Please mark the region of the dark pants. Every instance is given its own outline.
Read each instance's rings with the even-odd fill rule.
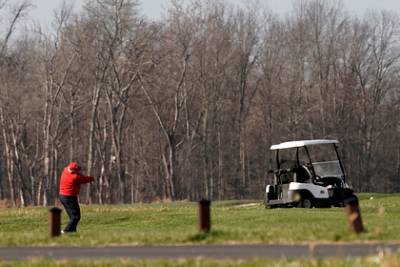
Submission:
[[[81,215],[80,214],[80,207],[79,205],[77,196],[66,196],[60,195],[59,198],[65,209],[69,217],[69,221],[67,225],[64,229],[64,232],[76,232],[78,223],[79,223]]]

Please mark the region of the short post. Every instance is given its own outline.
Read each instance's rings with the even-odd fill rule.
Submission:
[[[210,201],[205,199],[203,199],[199,201],[199,230],[202,232],[207,233],[209,232],[211,228],[210,217]]]
[[[344,200],[344,203],[348,221],[348,223],[353,232],[357,233],[358,234],[364,232],[365,232],[365,230],[363,226],[362,221],[361,215],[359,207],[358,199],[355,195],[351,195]]]
[[[52,207],[54,208],[49,209],[49,236],[51,237],[55,237],[60,235],[61,231],[61,214],[62,210],[56,207]]]

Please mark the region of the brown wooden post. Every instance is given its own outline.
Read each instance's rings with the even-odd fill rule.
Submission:
[[[61,214],[62,210],[56,207],[52,207],[54,208],[49,209],[49,236],[51,237],[55,237],[60,235],[61,231]]]
[[[352,231],[358,234],[364,232],[365,232],[365,230],[363,226],[362,221],[361,215],[359,207],[358,199],[355,195],[351,195],[344,200],[344,203],[348,221],[348,223]]]
[[[199,230],[202,232],[207,233],[209,232],[211,228],[210,217],[210,201],[205,199],[203,199],[199,201]]]

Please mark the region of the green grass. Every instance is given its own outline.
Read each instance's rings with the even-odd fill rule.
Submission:
[[[102,267],[149,267],[153,266],[168,267],[198,267],[202,266],[217,267],[265,267],[269,266],[280,267],[360,267],[377,267],[381,266],[390,267],[400,266],[400,255],[388,255],[382,254],[382,255],[360,258],[336,259],[315,259],[275,260],[258,259],[246,260],[224,260],[202,259],[201,258],[193,259],[163,260],[130,260],[126,259],[104,260],[51,260],[37,259],[14,262],[10,262],[0,261],[0,267],[18,266],[23,267],[48,267],[52,266],[65,267],[81,267],[85,266]]]
[[[31,207],[20,209],[0,209],[0,246],[18,246],[55,245],[88,246],[141,244],[197,244],[220,243],[279,243],[286,244],[310,242],[331,242],[400,241],[400,195],[366,194],[359,194],[363,223],[368,232],[363,234],[357,235],[351,232],[348,227],[344,208],[318,209],[303,209],[293,208],[265,209],[260,201],[248,202],[229,201],[211,203],[212,231],[208,234],[202,234],[198,232],[197,203],[181,202],[162,204],[148,204],[103,206],[95,205],[88,206],[82,205],[82,217],[77,234],[64,235],[60,237],[52,239],[48,237],[48,209],[40,207]],[[62,214],[63,227],[67,220],[65,210]]]

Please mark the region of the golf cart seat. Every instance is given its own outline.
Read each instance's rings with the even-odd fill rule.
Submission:
[[[297,167],[293,170],[296,174],[296,181],[299,182],[304,183],[302,182],[307,182],[311,180],[312,176],[307,166],[301,164],[301,165]]]

